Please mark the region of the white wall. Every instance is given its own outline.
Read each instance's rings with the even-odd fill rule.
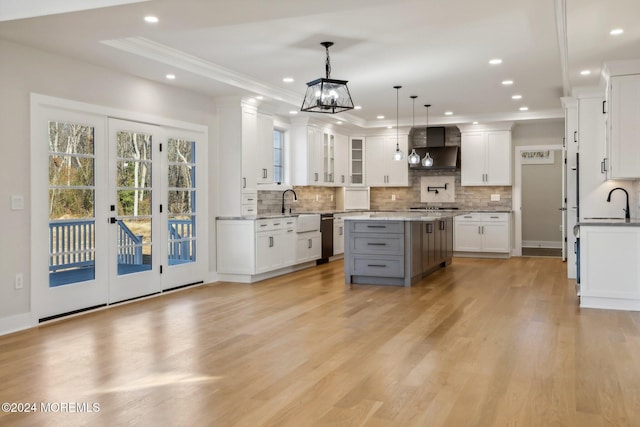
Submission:
[[[9,42],[0,39],[0,158],[2,162],[0,169],[0,217],[2,225],[0,239],[0,333],[8,328],[6,319],[14,318],[30,311],[30,212],[30,149],[30,93],[38,93],[108,107],[147,114],[209,126],[210,163],[209,188],[215,189],[216,154],[215,107],[211,98],[192,92],[119,73],[92,65]],[[10,195],[23,195],[25,202],[25,210],[15,211],[10,210]],[[215,271],[215,238],[210,237],[210,272]],[[24,274],[24,290],[14,290],[14,275],[19,272]],[[210,213],[213,218],[216,212],[215,197],[210,197]],[[214,225],[211,230],[212,235],[215,229]]]

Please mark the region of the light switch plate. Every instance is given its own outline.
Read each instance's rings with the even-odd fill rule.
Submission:
[[[11,209],[14,210],[23,210],[24,208],[24,197],[21,195],[12,195],[11,198]]]
[[[500,201],[500,194],[491,194],[491,201]]]

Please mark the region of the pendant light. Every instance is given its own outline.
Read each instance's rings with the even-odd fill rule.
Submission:
[[[427,167],[432,167],[433,165],[433,160],[430,156],[428,151],[427,151],[425,156],[422,160],[422,166]],[[427,110],[425,132],[425,147],[428,147],[428,139],[427,141],[428,135],[428,115],[429,107],[432,105],[428,104],[423,105],[425,106]]]
[[[354,105],[347,85],[348,81],[342,80],[331,79],[331,67],[329,53],[329,48],[335,43],[331,42],[322,42],[321,45],[325,47],[326,53],[325,70],[326,78],[320,78],[307,83],[308,86],[302,106],[300,111],[323,113],[333,114],[349,110],[354,109]]]
[[[398,161],[402,161],[404,158],[404,153],[400,150],[399,145],[399,132],[398,128],[399,118],[398,120],[399,112],[399,89],[403,86],[394,86],[394,90],[395,88],[397,93],[396,99],[397,98],[396,108],[397,112],[396,117],[396,134],[397,138],[396,143],[396,149],[394,153],[393,154],[393,160]]]
[[[408,163],[411,165],[416,165],[420,163],[420,156],[416,153],[415,148],[413,148],[411,153],[408,157]],[[415,128],[415,99],[417,98],[416,94],[409,97],[411,98],[413,102],[412,109],[412,129]]]

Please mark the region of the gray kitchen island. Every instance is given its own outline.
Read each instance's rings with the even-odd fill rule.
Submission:
[[[401,213],[387,213],[381,212],[361,215],[345,218],[345,243],[344,266],[346,284],[363,284],[405,286],[410,286],[434,271],[451,263],[453,251],[453,217],[458,213],[417,213],[413,212]]]

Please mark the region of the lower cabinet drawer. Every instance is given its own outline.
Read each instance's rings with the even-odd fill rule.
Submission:
[[[393,255],[402,254],[404,251],[404,237],[402,234],[396,235],[391,234],[385,235],[384,234],[377,236],[371,234],[367,235],[363,233],[362,235],[354,234],[351,240],[352,248],[351,248],[354,254],[370,254]]]
[[[400,221],[385,221],[373,220],[369,221],[363,220],[361,221],[353,221],[352,231],[356,232],[379,233],[404,233],[404,223]]]
[[[357,255],[352,258],[353,266],[352,274],[354,275],[380,277],[404,277],[404,257],[400,256],[374,257],[359,256]]]

